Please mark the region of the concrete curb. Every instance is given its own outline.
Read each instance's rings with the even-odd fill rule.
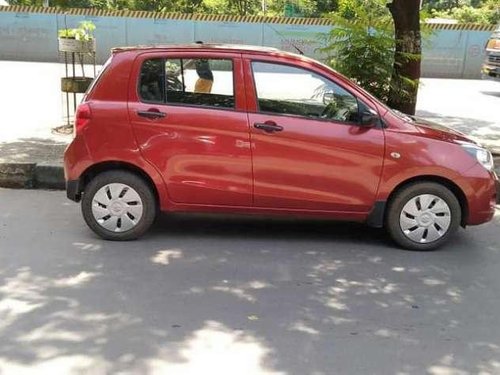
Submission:
[[[34,179],[36,188],[64,190],[65,189],[65,185],[64,170],[62,166],[42,165],[36,165],[35,170],[35,174]]]
[[[0,163],[0,187],[24,189],[47,189],[64,190],[65,186],[64,171],[62,166],[42,165],[35,163]]]

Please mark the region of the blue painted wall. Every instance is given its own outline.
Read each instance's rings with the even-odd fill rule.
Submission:
[[[423,50],[422,71],[424,76],[428,77],[451,78],[479,78],[481,65],[485,58],[485,45],[492,32],[486,31],[448,30],[436,30],[427,42],[423,43]]]
[[[57,34],[57,24],[55,15],[49,14],[15,13],[0,12],[0,59],[7,60],[52,61],[57,60],[58,56],[58,49],[57,41],[54,39]]]
[[[98,16],[88,16],[11,12],[0,12],[0,60],[50,61],[60,61],[57,49],[57,30],[66,27],[76,27],[81,20],[90,20],[96,24],[95,34],[97,41],[97,60],[102,63],[106,60],[112,47],[142,44],[156,44],[187,43],[199,40],[207,42],[237,43],[270,46],[290,51],[295,51],[290,42],[294,43],[307,55],[320,58],[316,50],[320,43],[320,34],[328,31],[329,26],[201,21],[165,19]],[[485,31],[453,30],[436,30],[424,44],[423,50],[422,73],[424,77],[463,78],[479,78],[481,64],[484,58],[484,47],[491,32]]]

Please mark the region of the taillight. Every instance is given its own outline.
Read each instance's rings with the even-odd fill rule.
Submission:
[[[88,124],[90,122],[91,116],[91,112],[90,105],[87,103],[83,103],[78,106],[75,116],[75,134],[77,134],[83,130]]]

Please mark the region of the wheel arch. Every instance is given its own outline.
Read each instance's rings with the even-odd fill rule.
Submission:
[[[134,174],[142,178],[147,183],[154,195],[157,207],[160,205],[160,197],[158,189],[151,176],[141,168],[131,163],[120,161],[104,161],[99,163],[94,164],[86,169],[80,176],[78,189],[80,195],[91,180],[96,176],[101,173],[114,170],[123,170]]]
[[[416,176],[405,180],[396,185],[389,195],[386,201],[386,208],[387,206],[395,196],[397,192],[409,185],[418,183],[431,182],[437,183],[442,185],[449,189],[456,197],[458,199],[461,209],[461,226],[465,228],[469,213],[469,205],[465,194],[461,188],[457,184],[451,180],[440,176],[430,175],[423,175],[419,176]],[[388,210],[386,209],[384,211],[384,223],[386,218]]]

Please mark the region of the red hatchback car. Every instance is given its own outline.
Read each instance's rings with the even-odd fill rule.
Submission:
[[[86,94],[76,113],[74,139],[65,152],[65,171],[68,198],[81,202],[84,220],[100,237],[112,240],[136,239],[149,228],[159,211],[193,211],[316,216],[362,222],[375,227],[386,227],[392,238],[403,248],[429,251],[442,244],[461,226],[482,224],[494,216],[496,195],[492,156],[489,152],[462,134],[442,126],[425,122],[392,110],[346,78],[316,60],[270,48],[224,45],[193,44],[180,46],[124,48],[115,50]]]

